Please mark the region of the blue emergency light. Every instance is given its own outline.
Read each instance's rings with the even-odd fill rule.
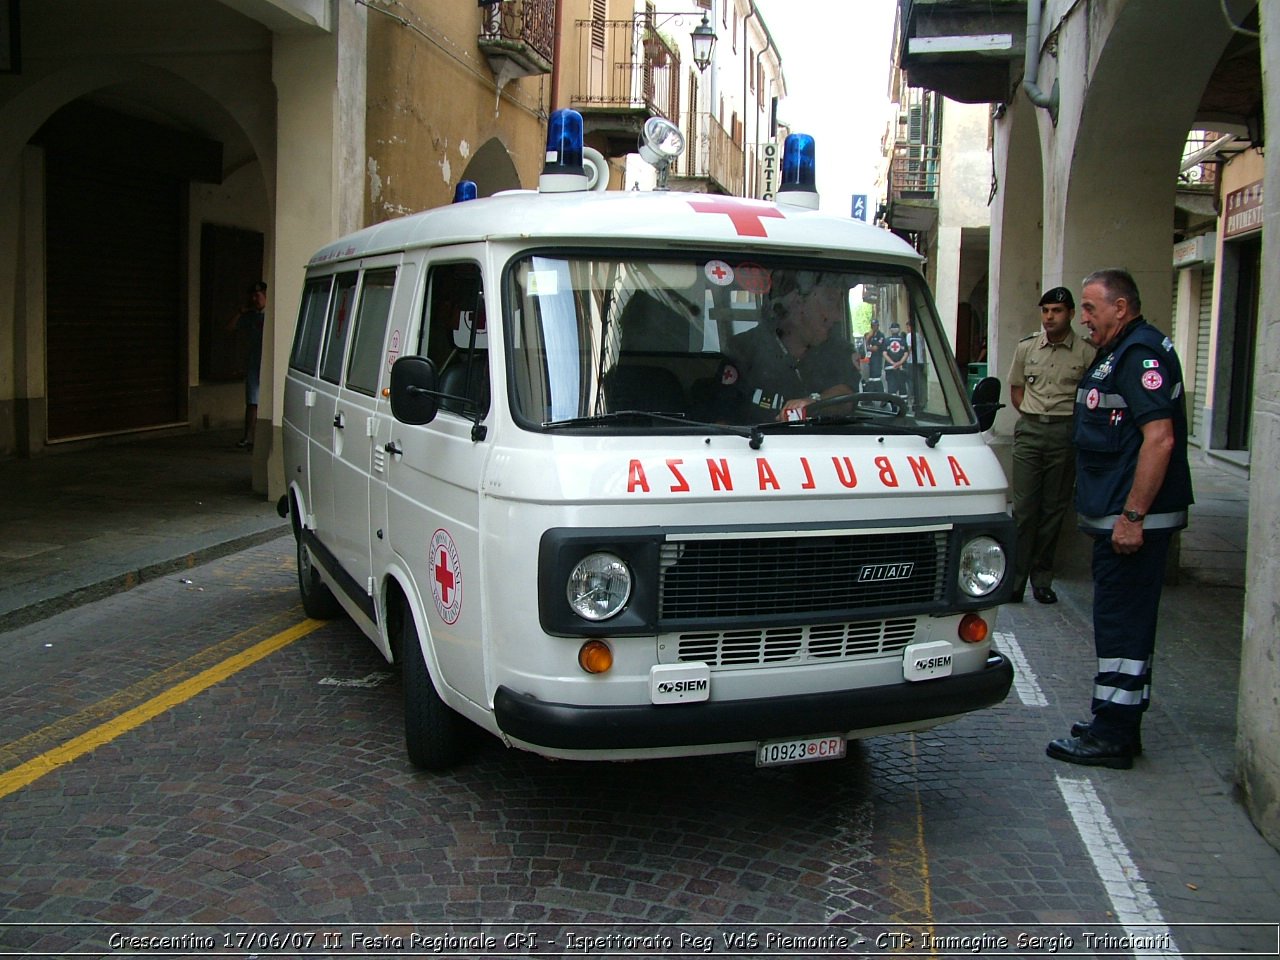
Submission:
[[[543,192],[566,192],[586,189],[589,183],[588,175],[583,162],[583,122],[581,114],[571,109],[561,109],[553,112],[549,117],[545,161],[539,182],[539,189]]]
[[[478,189],[476,183],[470,180],[461,180],[456,186],[453,200],[453,204],[477,199],[478,195]]]
[[[818,194],[816,188],[815,138],[806,134],[793,133],[787,136],[784,144],[780,184],[778,190],[778,202],[813,209],[818,208]]]

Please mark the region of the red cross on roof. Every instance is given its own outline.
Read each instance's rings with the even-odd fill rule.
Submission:
[[[783,213],[773,207],[763,203],[745,201],[737,198],[719,197],[710,197],[703,200],[689,200],[689,204],[696,212],[722,214],[729,217],[739,235],[763,237],[767,235],[761,218],[785,218]]]

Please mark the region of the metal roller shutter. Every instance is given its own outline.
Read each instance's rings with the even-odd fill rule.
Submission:
[[[1204,410],[1207,400],[1206,393],[1209,365],[1210,341],[1213,319],[1214,265],[1207,262],[1201,269],[1200,286],[1199,316],[1196,334],[1196,350],[1193,381],[1190,396],[1192,401],[1191,418],[1191,435],[1203,446],[1207,446],[1208,438],[1204,436]]]
[[[183,202],[185,183],[172,176],[77,159],[46,153],[46,211],[48,438],[52,440],[126,431],[186,421],[186,335],[183,308]]]

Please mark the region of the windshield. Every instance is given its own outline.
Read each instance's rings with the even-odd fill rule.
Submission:
[[[514,413],[521,424],[536,428],[613,426],[655,432],[679,431],[681,423],[739,428],[768,424],[847,430],[968,428],[972,422],[951,357],[920,279],[910,272],[879,264],[752,258],[567,255],[535,253],[515,261],[509,275],[510,310],[508,314]]]

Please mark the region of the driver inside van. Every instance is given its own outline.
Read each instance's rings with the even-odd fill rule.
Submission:
[[[781,274],[765,306],[764,319],[752,329],[732,338],[726,346],[727,361],[720,370],[720,382],[734,390],[752,409],[753,419],[804,419],[807,407],[819,400],[856,394],[860,380],[850,343],[832,333],[834,325],[846,315],[845,289],[816,280],[812,273],[801,272],[797,274]]]

